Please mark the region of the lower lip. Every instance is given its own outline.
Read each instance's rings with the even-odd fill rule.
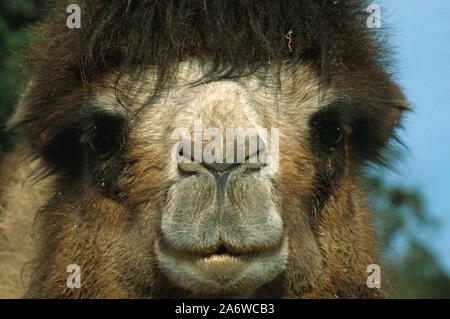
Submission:
[[[226,267],[232,266],[238,263],[242,263],[242,258],[245,258],[245,255],[242,255],[241,258],[227,254],[223,254],[219,255],[212,255],[207,257],[201,258],[196,258],[194,262],[196,264],[200,266],[206,267],[211,266],[211,267],[228,266]]]
[[[195,258],[189,261],[188,263],[195,268],[197,273],[200,274],[209,280],[214,282],[219,285],[227,286],[233,283],[236,279],[241,277],[241,274],[248,268],[249,262],[254,259],[246,255],[234,256],[224,254],[222,255],[214,255],[203,258]]]
[[[158,249],[158,255],[169,257],[174,262],[179,265],[183,265],[190,270],[191,273],[196,273],[208,278],[211,280],[225,284],[229,283],[238,277],[248,266],[251,261],[258,258],[252,254],[243,254],[235,255],[227,253],[223,254],[214,254],[204,257],[192,255],[176,254],[170,251]]]
[[[190,260],[195,264],[206,266],[217,266],[222,265],[226,266],[230,266],[234,264],[241,263],[245,260],[247,260],[251,258],[247,255],[243,255],[235,256],[228,254],[223,254],[217,255],[216,254],[206,257],[195,257]]]

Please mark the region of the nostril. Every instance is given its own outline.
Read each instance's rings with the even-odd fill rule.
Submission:
[[[247,168],[250,169],[261,169],[264,165],[266,161],[266,153],[263,151],[265,150],[259,150],[254,153],[246,158]]]

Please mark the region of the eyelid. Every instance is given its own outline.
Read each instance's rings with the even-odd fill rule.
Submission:
[[[86,113],[87,114],[96,114],[94,113],[102,114],[119,117],[126,117],[127,111],[123,106],[117,103],[111,103],[104,101],[108,98],[104,98],[97,96],[93,96],[95,97],[90,97],[84,98],[81,105],[80,114]]]
[[[126,120],[122,114],[113,113],[97,112],[83,112],[81,115],[79,120],[81,128],[80,129],[80,142],[87,142],[96,132],[103,131],[110,131],[111,134],[114,133],[113,130],[122,131],[125,124]],[[118,142],[122,142],[119,136],[119,140],[114,135],[113,140],[118,140]]]

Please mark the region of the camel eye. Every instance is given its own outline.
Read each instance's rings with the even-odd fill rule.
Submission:
[[[331,125],[333,126],[328,126],[322,129],[322,134],[318,134],[321,135],[321,139],[322,143],[329,147],[334,147],[341,143],[343,139],[344,136],[343,131],[341,127],[337,125]]]
[[[315,114],[310,123],[311,123],[312,136],[316,145],[320,145],[322,148],[326,148],[328,150],[332,150],[337,147],[341,145],[344,139],[345,131],[341,123],[339,114],[336,110],[332,109],[328,109]]]
[[[112,151],[114,147],[114,143],[112,139],[108,134],[107,132],[100,130],[96,127],[94,127],[93,132],[89,140],[89,145],[93,153],[97,155],[103,155],[107,154]]]
[[[97,116],[86,130],[88,132],[83,139],[87,144],[91,152],[95,156],[100,157],[100,159],[107,159],[120,149],[124,143],[124,119],[104,116]]]

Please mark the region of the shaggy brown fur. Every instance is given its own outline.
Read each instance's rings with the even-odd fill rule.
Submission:
[[[17,151],[8,155],[3,161],[0,174],[1,178],[0,183],[1,196],[0,207],[0,263],[1,267],[0,278],[0,298],[18,298],[24,295],[26,291],[26,285],[29,281],[30,274],[29,267],[25,266],[30,260],[30,256],[35,255],[32,228],[33,221],[36,210],[42,205],[52,196],[47,189],[51,183],[51,179],[35,183],[29,179],[30,173],[38,167],[38,163],[28,161],[18,165],[23,159],[24,153]]]
[[[222,294],[178,283],[156,258],[155,242],[165,249],[161,227],[173,185],[179,182],[169,178],[164,144],[184,101],[188,110],[196,95],[228,88],[230,103],[223,107],[232,113],[221,118],[213,108],[204,118],[236,119],[239,124],[240,109],[232,106],[244,92],[260,105],[268,104],[249,83],[257,82],[264,93],[272,92],[273,102],[260,112],[266,127],[282,127],[279,176],[273,182],[274,202],[279,203],[289,255],[277,278],[250,289],[246,297],[362,298],[383,296],[383,291],[366,287],[366,266],[379,262],[371,221],[358,180],[362,166],[371,161],[378,162],[406,106],[403,95],[391,79],[386,50],[376,31],[372,32],[366,27],[366,1],[355,0],[341,1],[152,1],[81,1],[82,29],[69,31],[65,22],[66,16],[64,5],[54,5],[50,19],[35,29],[42,39],[31,47],[29,66],[32,80],[11,123],[11,129],[21,133],[29,154],[41,160],[41,173],[52,177],[30,187],[29,198],[17,200],[25,190],[20,187],[34,164],[22,164],[14,171],[15,154],[9,156],[3,165],[0,209],[2,240],[0,255],[3,260],[14,249],[19,250],[16,265],[32,259],[25,233],[14,230],[21,218],[28,233],[36,211],[37,248],[26,297],[144,297],[237,296],[226,289]],[[195,86],[179,99],[169,89],[180,89],[180,65],[191,60],[197,61],[202,75],[195,78]],[[18,283],[17,267],[8,271],[0,260],[0,287],[3,296],[19,296],[13,289]],[[79,264],[83,273],[81,290],[66,288],[67,264]],[[104,116],[85,109],[88,104],[103,108],[114,105],[125,110],[124,116]],[[110,136],[105,153],[98,150],[92,128]],[[346,135],[330,149],[328,131],[334,127],[342,128]],[[233,203],[247,209],[255,205],[246,194],[237,194]],[[269,247],[250,243],[246,246],[228,248],[242,254]],[[188,251],[219,247],[183,247]],[[14,278],[15,283],[1,284],[6,277]],[[205,181],[202,196],[208,193]],[[289,32],[292,39],[289,45],[286,36]],[[19,234],[25,239],[12,239]],[[254,225],[243,217],[242,222]]]

